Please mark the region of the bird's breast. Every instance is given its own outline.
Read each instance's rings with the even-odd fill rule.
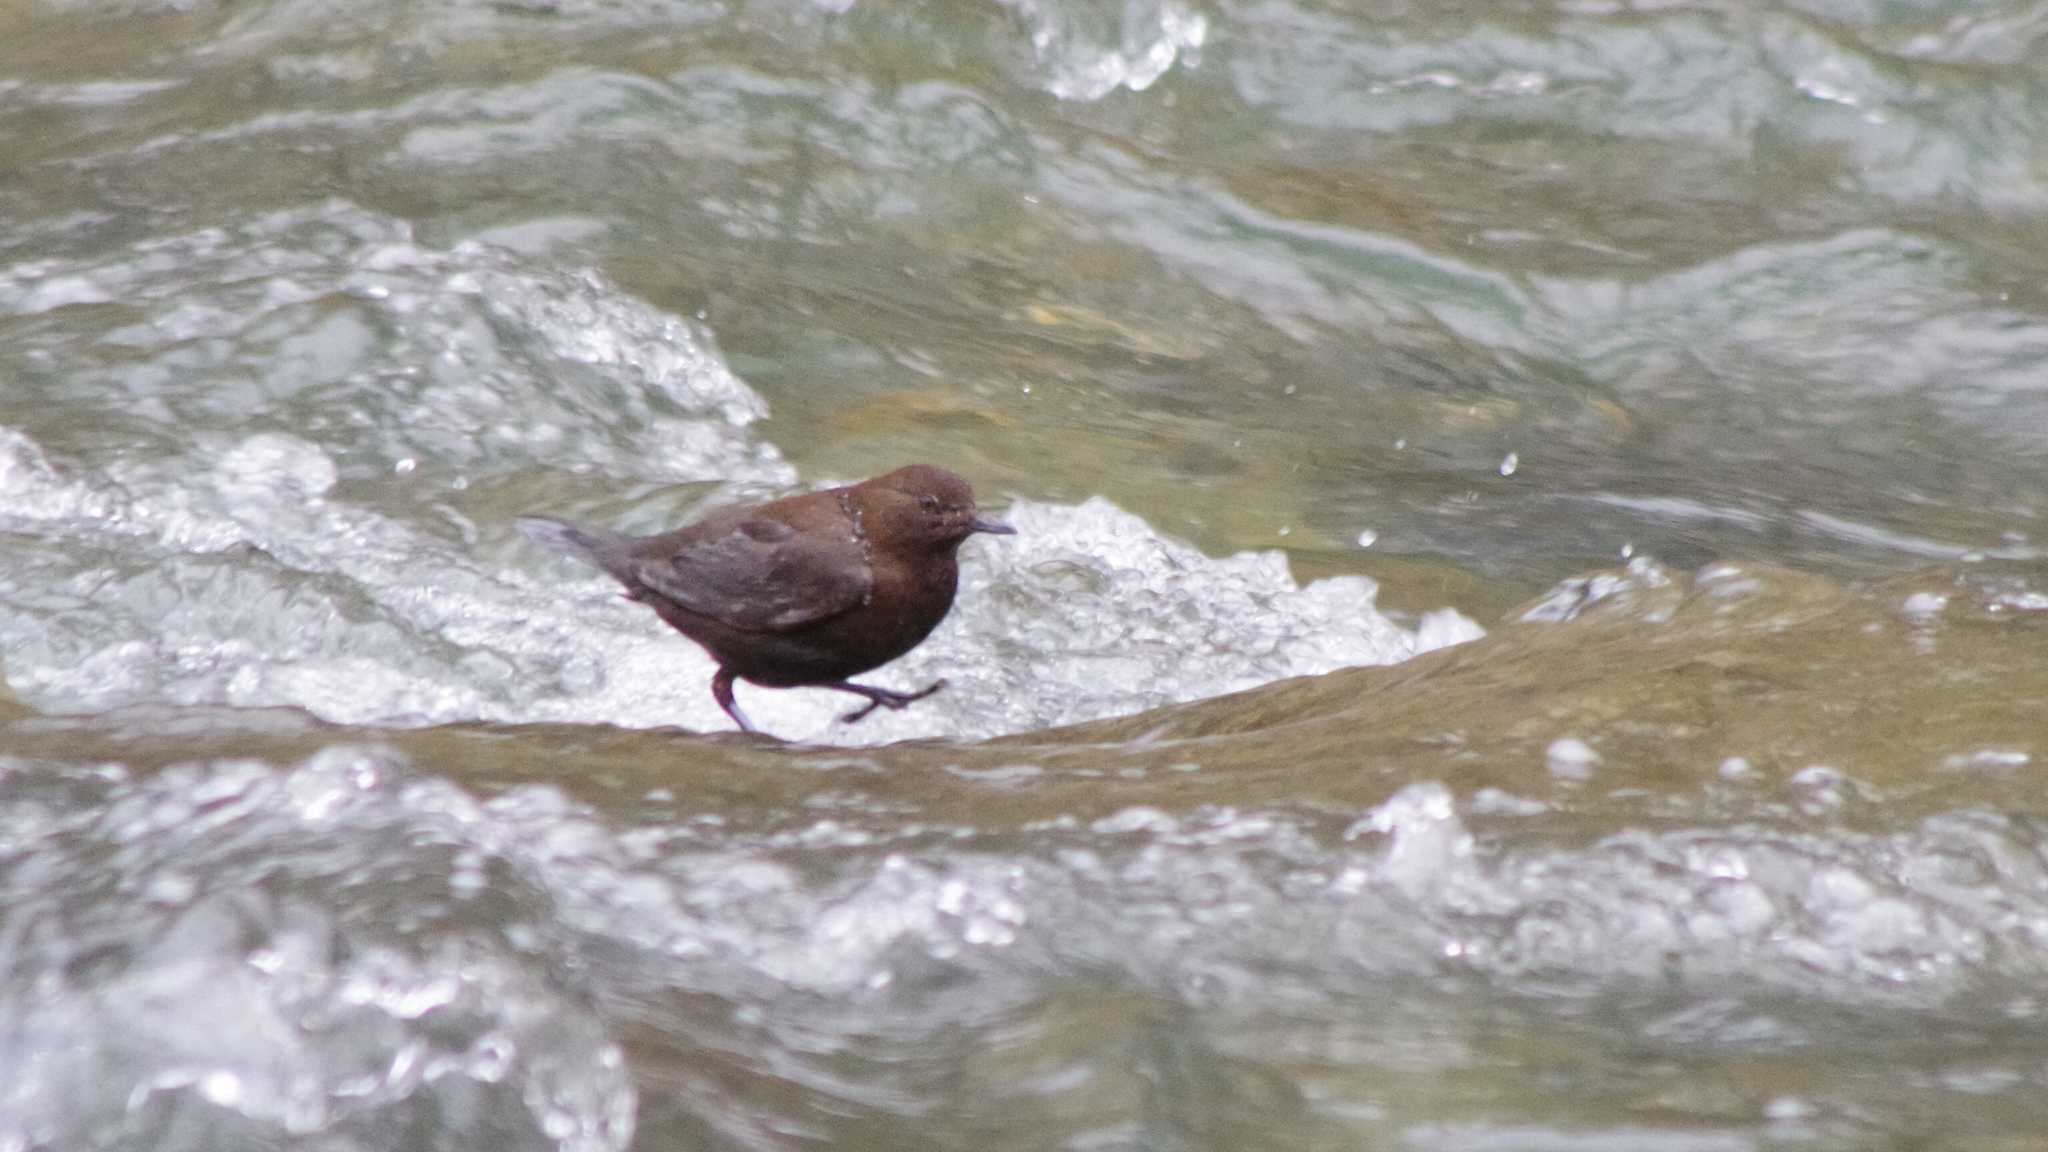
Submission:
[[[871,615],[887,622],[891,630],[907,636],[906,646],[917,642],[943,619],[950,609],[957,591],[957,567],[950,556],[943,561],[924,560],[914,563],[878,562],[874,567],[874,587],[867,610]]]

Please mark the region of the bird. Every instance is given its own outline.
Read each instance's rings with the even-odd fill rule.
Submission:
[[[733,695],[736,680],[773,688],[824,687],[866,698],[867,705],[840,717],[845,724],[859,722],[878,708],[900,710],[943,689],[945,679],[907,693],[852,682],[850,678],[888,663],[919,645],[948,614],[957,593],[957,550],[973,534],[1014,535],[1015,528],[979,514],[969,482],[945,468],[915,463],[856,484],[819,490],[755,505],[720,510],[682,528],[650,536],[635,536],[542,516],[519,516],[514,525],[529,540],[597,567],[623,585],[625,598],[648,605],[662,620],[702,647],[718,665],[710,686],[715,701],[743,732],[757,733]]]

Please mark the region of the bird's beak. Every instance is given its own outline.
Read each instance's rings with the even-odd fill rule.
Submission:
[[[982,516],[977,515],[971,519],[968,525],[969,533],[981,533],[1001,535],[1016,535],[1016,529],[1008,524]]]

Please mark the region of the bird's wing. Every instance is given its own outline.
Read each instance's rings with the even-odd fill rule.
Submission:
[[[784,632],[822,621],[866,602],[872,589],[872,572],[858,543],[850,539],[834,540],[800,532],[781,522],[756,518],[739,521],[727,533],[684,545],[673,551],[638,559],[633,572],[645,587],[688,610],[745,631]]]

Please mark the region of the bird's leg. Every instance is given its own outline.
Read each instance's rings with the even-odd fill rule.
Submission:
[[[921,690],[913,693],[906,693],[857,684],[845,681],[813,685],[817,687],[833,689],[865,697],[869,702],[867,706],[842,716],[840,721],[850,724],[860,721],[879,707],[886,707],[892,710],[901,710],[916,701],[930,696],[946,686],[946,680],[940,679]]]
[[[738,707],[733,690],[735,675],[729,668],[720,667],[712,680],[711,687],[715,699],[721,708],[738,726],[741,731],[756,734],[759,730],[752,725]]]

